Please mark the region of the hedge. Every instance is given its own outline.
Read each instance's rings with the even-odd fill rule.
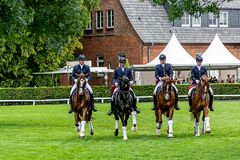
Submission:
[[[0,99],[2,100],[21,99],[26,100],[31,99],[35,100],[48,99],[59,99],[68,98],[71,87],[37,87],[33,88],[0,88]],[[216,95],[220,95],[224,94],[225,95],[240,94],[240,85],[239,83],[233,84],[229,84],[225,83],[227,84],[213,84],[211,85],[214,91],[215,96]],[[134,90],[137,96],[148,96],[152,95],[152,94],[154,87],[153,85],[142,85],[140,86],[134,86]],[[100,86],[93,86],[95,97],[109,97],[110,95],[110,87]],[[179,91],[179,95],[186,95],[187,93],[187,88],[190,86],[188,85],[180,84],[182,85],[177,85],[177,87]]]

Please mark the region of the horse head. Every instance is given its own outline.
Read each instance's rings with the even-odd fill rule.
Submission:
[[[129,82],[130,82],[129,78],[125,75],[121,78],[120,79],[120,90],[123,91],[128,91],[129,89]]]
[[[166,100],[169,100],[170,98],[171,93],[171,89],[173,81],[170,77],[164,77],[162,78],[163,84],[163,93]]]
[[[84,89],[86,85],[86,75],[82,73],[81,74],[77,74],[78,78],[77,79],[77,85],[78,95],[83,95],[84,93]]]
[[[209,83],[210,79],[208,79],[206,75],[202,75],[200,79],[200,81],[198,85],[200,88],[200,90],[202,94],[202,98],[205,99],[209,89]]]

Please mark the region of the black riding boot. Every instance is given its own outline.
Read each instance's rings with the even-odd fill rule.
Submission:
[[[94,101],[93,94],[90,94],[90,106],[93,112],[94,110],[94,112],[99,111],[95,108],[94,104]]]
[[[111,102],[111,107],[110,111],[107,112],[107,115],[111,116],[113,112],[114,103],[116,102],[112,101]]]
[[[213,104],[213,95],[210,95],[209,107],[210,111],[214,111]]]
[[[175,92],[175,97],[176,95],[175,102],[175,107],[173,107],[177,110],[181,110],[180,109],[178,105],[178,93]]]
[[[140,111],[137,107],[136,105],[137,101],[135,97],[133,100],[133,103],[132,108],[138,113],[140,113]]]
[[[70,115],[73,111],[72,100],[72,96],[70,96],[70,101],[69,99],[70,107],[68,112]]]
[[[192,112],[192,100],[191,96],[188,96],[189,108],[189,112]]]
[[[153,100],[154,106],[153,104],[152,110],[155,110],[157,105],[157,101],[155,93],[153,96]]]

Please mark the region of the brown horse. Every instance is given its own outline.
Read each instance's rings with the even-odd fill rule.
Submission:
[[[195,89],[194,87],[192,94],[191,93],[192,103],[192,114],[194,118],[194,124],[195,132],[195,136],[200,136],[199,125],[199,120],[201,111],[203,111],[202,124],[202,133],[210,133],[211,131],[210,126],[208,113],[209,111],[209,96],[208,92],[210,84],[209,85],[209,80],[206,75],[202,75],[200,79],[200,81],[197,85]]]
[[[162,126],[162,114],[165,113],[168,121],[168,137],[171,138],[173,137],[173,128],[172,130],[173,120],[172,121],[173,116],[175,103],[175,99],[174,88],[172,87],[173,79],[172,81],[170,77],[163,77],[162,80],[163,84],[161,89],[160,90],[158,95],[157,96],[157,106],[155,110],[156,120],[156,135],[159,136],[160,134],[160,130]]]
[[[73,112],[74,110],[75,123],[76,131],[77,131],[80,138],[84,138],[85,134],[85,128],[86,122],[88,122],[89,120],[90,134],[92,135],[94,134],[91,116],[92,116],[92,112],[91,107],[89,107],[90,98],[90,94],[86,87],[85,87],[87,82],[86,79],[86,74],[85,76],[82,72],[81,74],[76,74],[78,75],[77,82],[77,88],[73,93],[72,100]],[[82,117],[82,121],[81,119]]]

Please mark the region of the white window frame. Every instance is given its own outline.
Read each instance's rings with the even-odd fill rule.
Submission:
[[[217,15],[212,14],[214,13],[209,13],[208,16],[208,18],[209,27],[218,27],[218,20]],[[216,24],[213,24],[213,21],[216,20]],[[209,23],[211,21],[212,24]]]
[[[96,29],[103,29],[103,11],[96,11]],[[98,20],[98,14],[100,14],[99,17],[100,15],[100,20],[99,18],[100,22],[99,23]],[[99,26],[98,27],[98,23],[101,25]]]
[[[87,28],[85,29],[88,30],[92,30],[92,14],[91,12],[89,16],[90,22],[91,23],[89,23]]]
[[[107,10],[107,28],[114,28],[114,10]],[[110,21],[111,25],[109,27],[109,15],[110,17]],[[109,14],[110,11],[110,16]]]
[[[192,27],[201,27],[201,16],[195,17],[196,16],[192,16]],[[199,20],[199,23],[195,23],[196,22],[198,22]],[[194,23],[193,23],[193,22],[194,22]]]
[[[228,27],[228,12],[226,11],[220,11],[219,18],[219,27]],[[226,24],[221,24],[221,20],[223,20],[224,22],[225,18],[221,16],[225,16],[223,15],[226,14]]]
[[[99,55],[98,57],[97,55],[97,67],[100,67],[99,63],[103,63],[104,66],[104,56]],[[104,76],[104,73],[97,73],[97,76]],[[102,59],[99,58],[102,57]],[[102,67],[104,67],[103,65]]]
[[[184,13],[183,17],[181,19],[181,26],[184,27],[190,27],[190,15],[188,13]],[[188,24],[186,24],[187,20],[187,16],[188,18]],[[184,19],[184,23],[182,23],[183,21]]]

